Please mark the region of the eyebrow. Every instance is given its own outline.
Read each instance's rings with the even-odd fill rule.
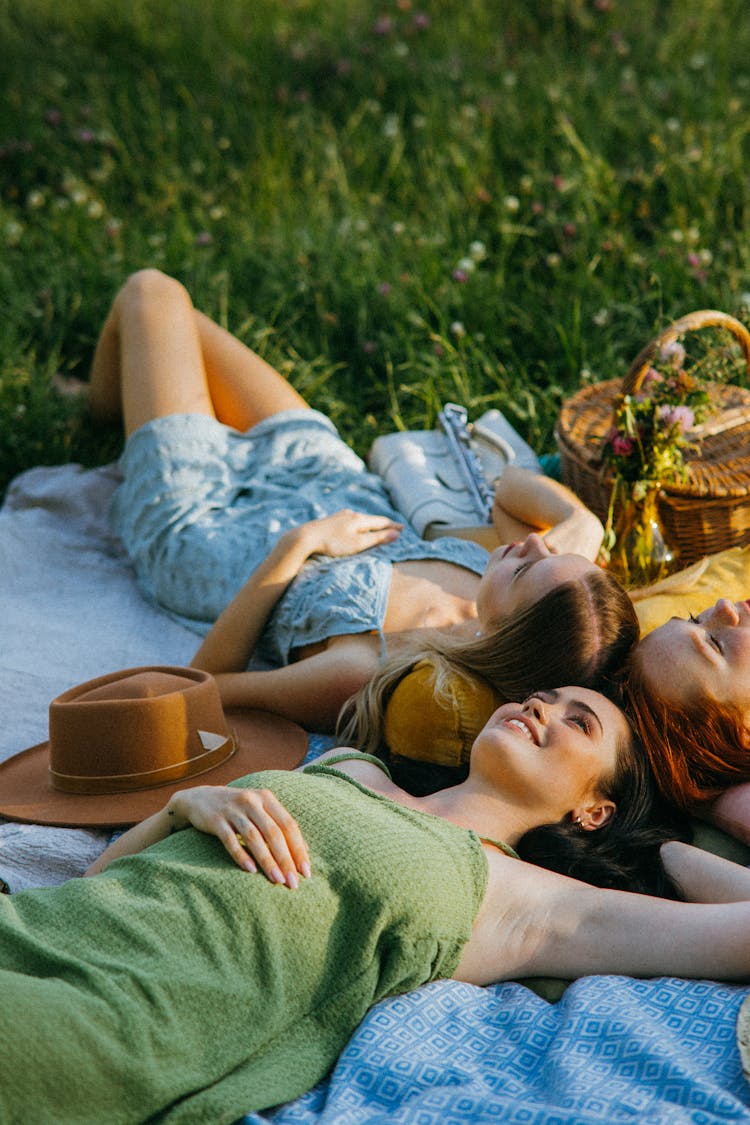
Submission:
[[[603,724],[597,712],[589,705],[582,700],[574,699],[571,704],[582,710],[589,715],[595,720],[600,732],[603,737]],[[542,698],[546,697],[552,703],[556,702],[559,698],[559,690],[555,689],[551,689],[535,693]]]
[[[595,719],[601,735],[604,733],[601,719],[595,710],[587,704],[581,700],[574,700],[573,703],[578,707]]]

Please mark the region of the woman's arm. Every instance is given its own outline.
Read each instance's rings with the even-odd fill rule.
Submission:
[[[750,892],[724,873],[711,903],[672,901],[618,891],[601,889],[500,855],[490,857],[490,883],[470,940],[465,947],[455,977],[477,984],[529,976],[555,976],[571,979],[590,974],[617,973],[643,977],[665,975],[735,979],[750,977]],[[690,882],[697,895],[709,886],[708,867],[700,875],[691,858],[674,852],[669,856],[669,872]]]
[[[260,867],[272,882],[283,883],[293,889],[298,885],[297,874],[310,877],[310,863],[307,848],[297,823],[270,790],[233,788],[224,786],[200,786],[174,793],[162,810],[127,831],[108,847],[86,871],[85,875],[95,875],[103,871],[116,859],[139,852],[179,830],[192,826],[203,832],[217,837],[238,866],[253,873]]]
[[[343,510],[331,516],[306,523],[287,532],[281,537],[265,561],[256,569],[242,588],[221,614],[199,648],[191,662],[193,666],[214,674],[244,671],[251,657],[267,620],[276,603],[310,556],[317,554],[340,556],[355,554],[374,546],[393,541],[403,526],[383,517]]]
[[[667,872],[677,885],[688,902],[716,903],[750,901],[750,869],[742,865],[688,844],[677,841],[671,841],[661,846],[661,854]]]
[[[511,542],[523,537],[530,531],[543,531],[547,545],[558,553],[577,553],[594,561],[598,555],[603,535],[603,528],[600,521],[579,499],[571,490],[548,477],[511,464],[505,470],[496,485],[492,517],[494,527],[503,542]]]
[[[224,707],[239,707],[266,710],[320,733],[331,733],[335,730],[341,709],[348,699],[374,676],[380,661],[380,642],[378,636],[364,634],[333,639],[323,651],[281,668],[264,671],[221,673],[215,676]]]

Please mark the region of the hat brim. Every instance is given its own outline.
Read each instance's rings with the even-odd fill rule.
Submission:
[[[205,784],[225,784],[247,774],[267,769],[294,769],[304,760],[309,737],[302,727],[286,719],[263,711],[225,709],[227,722],[235,737],[237,748],[231,756],[219,765],[201,774],[160,786],[118,794],[88,795],[65,793],[51,786],[49,769],[49,741],[44,742],[19,753],[0,764],[0,817],[15,821],[61,827],[120,827],[130,825],[151,815],[163,807],[171,794],[179,789]]]

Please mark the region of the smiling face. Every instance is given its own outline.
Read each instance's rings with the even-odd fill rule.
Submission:
[[[635,659],[644,678],[667,704],[696,704],[708,699],[720,704],[732,704],[748,713],[748,723],[750,727],[750,602],[733,603],[727,599],[720,599],[715,605],[691,619],[673,618],[649,634],[639,642]]]
[[[536,602],[557,587],[567,582],[578,580],[596,569],[593,563],[581,556],[569,554],[559,555],[551,553],[544,539],[535,532],[520,543],[499,548],[491,554],[479,587],[476,602],[478,619],[484,631],[489,630],[501,620]]]
[[[603,780],[613,777],[621,748],[630,744],[630,729],[622,712],[600,693],[581,688],[567,687],[552,691],[539,692],[521,704],[505,704],[494,713],[475,741],[471,757],[471,770],[493,779],[505,798],[518,801],[531,811],[537,823],[557,821],[569,813],[581,818],[583,828],[596,828],[607,822],[614,811],[614,804],[603,796]]]

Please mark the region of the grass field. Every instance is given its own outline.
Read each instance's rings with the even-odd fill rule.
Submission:
[[[664,323],[694,308],[717,307],[744,317],[750,304],[750,165],[750,14],[744,0],[534,0],[528,3],[466,0],[0,0],[2,52],[0,121],[0,496],[11,476],[33,464],[110,459],[119,450],[119,434],[93,430],[80,409],[59,398],[50,385],[55,372],[86,377],[99,325],[118,286],[133,269],[154,264],[186,282],[198,304],[280,367],[312,402],[328,412],[360,453],[376,434],[400,426],[430,426],[442,399],[458,399],[474,411],[497,404],[541,452],[554,449],[553,426],[561,400],[582,382],[622,374],[634,354]]]

